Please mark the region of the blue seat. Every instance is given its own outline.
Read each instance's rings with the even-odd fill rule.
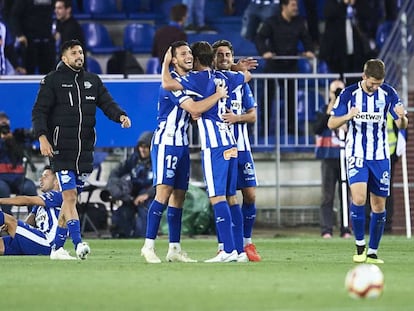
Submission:
[[[93,19],[100,19],[109,20],[113,19],[117,20],[126,18],[126,14],[124,12],[120,12],[117,6],[117,0],[83,0],[83,6],[84,12],[91,15]]]
[[[148,74],[160,74],[160,63],[158,57],[152,57],[150,58],[149,58],[146,65],[146,69],[145,73]]]
[[[321,94],[317,93],[312,90],[308,90],[307,96],[304,90],[299,89],[298,92],[297,106],[298,120],[302,127],[303,126],[303,122],[307,120],[311,121],[311,122],[316,120],[316,115],[320,108],[326,104]],[[306,97],[308,98],[306,102]]]
[[[139,0],[123,0],[122,2],[123,6],[123,10],[129,19],[136,20],[151,20],[158,21],[162,22],[162,18],[165,21],[163,14],[160,12],[156,12],[155,7],[160,5],[158,4],[154,4],[155,1],[149,1],[149,8],[142,8],[141,4]]]
[[[309,60],[305,58],[300,58],[297,63],[298,65],[298,72],[301,73],[312,73],[313,71],[312,66]]]
[[[84,34],[86,41],[86,49],[92,53],[101,54],[111,54],[116,51],[122,50],[122,48],[114,45],[108,31],[105,26],[99,23],[93,22],[81,24]]]
[[[393,22],[391,21],[385,21],[378,26],[376,34],[376,40],[375,40],[378,51],[379,50],[383,47],[388,36],[391,31],[393,26]]]
[[[133,53],[150,53],[152,49],[152,45],[155,32],[155,28],[152,24],[144,23],[131,23],[126,26],[124,30],[124,48],[129,51]]]
[[[94,58],[90,56],[87,56],[86,59],[86,67],[87,71],[92,72],[98,74],[102,74],[102,70],[100,65],[98,61]]]

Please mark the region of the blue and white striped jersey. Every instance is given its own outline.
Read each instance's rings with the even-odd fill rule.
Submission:
[[[58,191],[52,190],[39,195],[43,200],[45,202],[45,206],[33,206],[31,213],[35,214],[36,228],[45,234],[46,238],[49,243],[53,241],[55,237],[56,230],[58,223],[58,217],[60,212],[63,199],[62,198],[62,193]]]
[[[367,160],[380,160],[390,158],[387,134],[387,113],[390,112],[394,120],[399,118],[394,111],[394,106],[402,104],[395,89],[385,83],[380,86],[374,94],[370,95],[362,90],[361,81],[344,89],[336,101],[331,114],[335,116],[342,116],[348,113],[351,107],[357,107],[360,113],[348,122],[348,130],[346,140],[346,156],[349,157],[353,156],[363,158]]]
[[[245,82],[242,86],[238,86],[232,91],[230,95],[231,109],[233,113],[237,115],[241,115],[252,108],[258,107],[256,103],[249,85]],[[251,151],[248,131],[248,127],[247,123],[237,123],[230,126],[237,143],[237,149],[240,151]]]
[[[244,74],[230,71],[226,73],[219,71],[206,70],[190,72],[187,76],[175,78],[183,85],[187,95],[191,96],[196,100],[204,99],[214,94],[218,83],[224,83],[228,88],[229,93],[244,83]],[[223,146],[232,146],[236,144],[235,139],[227,123],[223,122],[222,116],[226,111],[226,107],[231,106],[227,103],[227,99],[220,99],[219,102],[207,111],[203,113],[197,121],[201,144],[201,149],[212,148]]]
[[[158,126],[153,139],[153,144],[161,144],[175,146],[188,146],[189,142],[188,140],[187,131],[189,124],[190,114],[181,108],[180,107],[182,102],[190,97],[183,91],[168,91],[162,88],[162,85],[159,92],[158,111],[157,119]],[[173,77],[179,77],[179,75],[175,72],[171,72]]]

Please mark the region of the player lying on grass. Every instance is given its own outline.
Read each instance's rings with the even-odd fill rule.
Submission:
[[[51,243],[53,242],[56,230],[58,224],[58,218],[62,202],[62,195],[59,189],[58,183],[55,174],[48,165],[44,170],[40,178],[40,190],[44,193],[37,196],[19,196],[8,198],[0,198],[0,204],[6,204],[22,206],[29,205],[33,205],[34,207],[27,217],[24,222],[0,211],[0,228],[9,234],[0,238],[0,255],[50,255],[51,251]],[[71,256],[65,250],[65,259],[77,259]],[[64,219],[60,220],[64,224]]]

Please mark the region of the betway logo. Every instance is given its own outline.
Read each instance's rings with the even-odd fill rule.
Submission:
[[[353,118],[356,120],[362,122],[381,122],[383,119],[383,113],[379,112],[370,112],[372,113],[366,112],[361,112]]]

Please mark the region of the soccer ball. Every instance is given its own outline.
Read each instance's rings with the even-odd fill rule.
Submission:
[[[384,276],[381,270],[376,265],[370,264],[359,264],[348,272],[345,279],[345,286],[350,296],[357,299],[364,298],[376,298],[380,296],[383,290],[384,284]]]

